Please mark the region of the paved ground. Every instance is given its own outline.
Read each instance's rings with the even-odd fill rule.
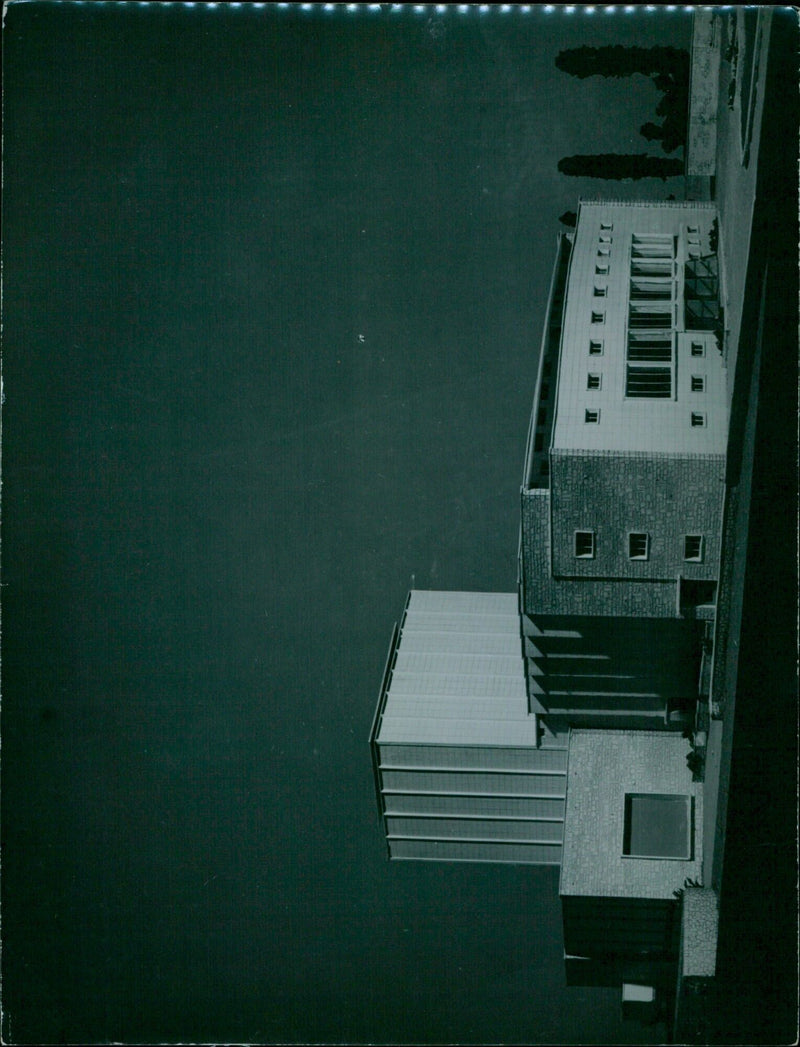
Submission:
[[[773,20],[768,70],[761,64],[753,83],[763,103],[743,122],[741,108],[727,109],[726,62],[722,69],[717,189],[726,266],[731,389],[730,490],[728,530],[723,558],[729,564],[720,618],[727,619],[726,647],[717,651],[716,695],[725,703],[721,749],[709,757],[721,764],[719,828],[711,878],[720,888],[720,928],[716,996],[710,1005],[705,1043],[789,1043],[797,1037],[796,846],[796,542],[796,278],[797,216],[796,184],[788,141],[797,142],[797,105],[786,105],[786,84],[794,82],[792,17],[788,11]],[[749,158],[740,138],[742,125],[751,127]]]

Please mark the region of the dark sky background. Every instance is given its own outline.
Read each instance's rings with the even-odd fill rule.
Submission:
[[[584,195],[663,199],[679,184],[586,181],[559,175],[556,160],[573,152],[653,151],[637,133],[659,97],[648,80],[574,80],[553,66],[559,49],[586,44],[689,44],[692,19],[684,12],[434,12],[123,4],[21,3],[5,10],[3,546],[3,1031],[6,1042],[645,1042],[664,1033],[621,1022],[618,991],[565,988],[556,871],[531,867],[386,862],[366,743],[392,627],[414,575],[417,587],[512,591],[516,582],[519,482],[559,214]]]

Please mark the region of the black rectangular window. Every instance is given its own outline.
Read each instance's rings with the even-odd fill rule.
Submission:
[[[600,414],[599,410],[595,409],[585,409],[585,423],[594,424],[599,422],[599,418]]]
[[[702,535],[684,535],[684,560],[692,562],[701,562],[703,558],[703,548],[704,544]]]
[[[635,532],[628,535],[628,555],[631,560],[647,560],[649,555],[649,536],[647,533]]]
[[[590,355],[603,355],[603,344],[602,340],[592,340],[590,342],[589,351]]]
[[[691,342],[691,355],[694,357],[701,357],[705,355],[705,348],[704,343],[700,342]]]
[[[589,373],[587,376],[587,388],[594,390],[601,388],[601,376],[597,373]]]
[[[693,375],[691,378],[691,391],[696,392],[700,392],[704,391],[705,383],[704,377],[702,376]]]
[[[595,297],[606,297],[607,292],[607,288],[602,286],[595,286],[593,292]]]
[[[692,427],[704,427],[706,423],[705,414],[697,412],[692,412],[691,417],[691,423]]]
[[[630,793],[625,795],[623,855],[630,857],[690,860],[692,856],[691,830],[692,826],[692,800],[690,796],[680,794]]]
[[[671,367],[648,367],[629,365],[627,369],[626,382],[626,395],[630,397],[645,398],[669,398],[671,394]]]
[[[593,558],[595,554],[595,535],[593,531],[576,531],[574,536],[575,542],[575,556],[578,558]]]
[[[672,362],[672,339],[669,335],[649,332],[630,332],[628,342],[628,359],[632,361],[653,362]]]

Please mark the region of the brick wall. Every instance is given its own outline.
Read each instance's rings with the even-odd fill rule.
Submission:
[[[550,574],[549,533],[550,493],[547,489],[523,490],[521,501],[521,550],[522,554],[521,575],[523,601],[522,608],[527,615],[552,614],[640,617],[677,617],[677,581],[632,581],[628,579],[593,580],[581,578],[553,579]]]
[[[708,580],[716,578],[725,478],[725,456],[707,455],[686,456],[593,452],[551,452],[552,547],[552,575],[584,578],[675,579],[679,573],[686,578]],[[574,531],[594,530],[596,550],[593,560],[574,557]],[[628,554],[628,532],[648,533],[650,544],[648,560],[630,560]],[[686,534],[704,535],[704,555],[700,564],[683,560],[683,539]]]

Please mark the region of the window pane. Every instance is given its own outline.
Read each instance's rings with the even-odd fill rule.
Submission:
[[[627,370],[626,391],[627,396],[635,397],[666,398],[671,396],[671,369],[662,367],[645,367],[629,366]]]
[[[594,532],[590,531],[577,531],[575,534],[575,557],[594,557]]]

